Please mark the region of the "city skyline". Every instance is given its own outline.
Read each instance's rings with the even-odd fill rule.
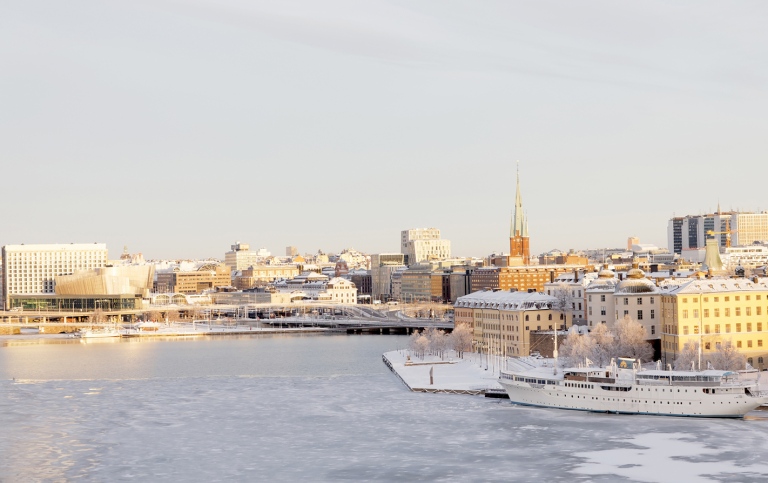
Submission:
[[[514,207],[516,161],[520,163],[521,186],[530,232],[531,252],[625,246],[628,236],[666,248],[666,225],[670,217],[724,210],[768,210],[758,182],[752,187],[744,178],[763,180],[768,173],[762,129],[768,98],[764,95],[768,36],[760,23],[768,7],[745,2],[693,2],[671,5],[658,1],[641,5],[491,2],[480,9],[471,2],[329,2],[321,5],[304,1],[246,5],[236,2],[78,2],[7,5],[0,19],[1,109],[5,204],[0,244],[105,242],[115,258],[125,246],[150,258],[221,258],[236,239],[280,254],[291,244],[302,253],[351,247],[370,253],[397,252],[402,229],[438,227],[456,256],[480,256],[508,250],[509,218]]]

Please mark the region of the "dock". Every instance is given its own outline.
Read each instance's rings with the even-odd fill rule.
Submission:
[[[498,369],[484,364],[484,360],[479,354],[465,353],[463,358],[457,357],[453,351],[448,351],[442,358],[432,355],[426,355],[423,359],[413,356],[406,350],[383,353],[382,358],[384,363],[401,381],[410,391],[417,392],[451,394],[482,395],[489,397],[504,397],[505,392],[498,382]]]

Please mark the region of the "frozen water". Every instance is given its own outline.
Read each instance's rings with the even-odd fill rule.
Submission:
[[[768,420],[755,411],[745,420],[712,420],[597,414],[512,406],[508,401],[457,395],[412,393],[381,363],[381,353],[406,345],[404,336],[315,336],[311,337],[263,337],[185,341],[124,342],[94,346],[78,344],[38,345],[0,348],[0,481],[38,480],[163,481],[277,480],[282,481],[416,481],[580,481],[753,481],[767,472],[761,456],[767,450]]]

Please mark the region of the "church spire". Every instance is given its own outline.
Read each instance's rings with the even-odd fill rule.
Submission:
[[[513,223],[511,231],[511,236],[524,236],[523,232],[525,228],[525,217],[522,205],[522,199],[520,187],[519,162],[518,163],[516,189],[516,194]]]

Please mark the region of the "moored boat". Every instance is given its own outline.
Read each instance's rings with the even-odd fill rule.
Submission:
[[[79,337],[82,339],[108,338],[121,337],[122,335],[121,331],[115,328],[105,328],[101,329],[88,329],[79,331]]]
[[[743,380],[737,372],[716,370],[694,371],[651,370],[643,369],[632,359],[623,359],[606,367],[574,367],[554,370],[552,365],[547,366],[533,358],[519,358],[509,360],[514,369],[501,371],[499,382],[506,391],[513,403],[524,405],[610,413],[705,417],[722,417],[739,418],[768,401],[768,394],[758,391],[756,380]]]

